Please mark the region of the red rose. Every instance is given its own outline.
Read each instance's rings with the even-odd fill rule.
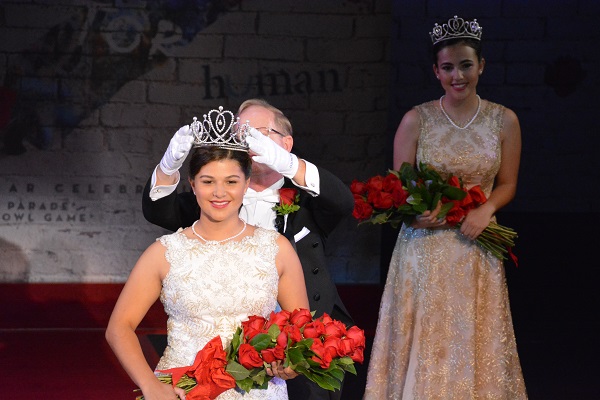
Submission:
[[[340,321],[336,320],[333,320],[333,321],[325,325],[325,335],[329,337],[332,337],[341,338],[346,335],[346,328],[345,324]]]
[[[235,387],[236,382],[232,375],[226,372],[225,368],[213,369],[212,375],[211,377],[214,384],[210,386],[209,398],[213,399],[217,397],[222,393],[227,390]],[[186,395],[186,399],[191,400],[195,399],[193,398],[193,390]]]
[[[406,203],[407,197],[408,199],[409,193],[405,190],[403,189],[401,185],[399,186],[394,188],[391,193],[394,207],[398,207]]]
[[[282,188],[279,190],[280,200],[280,204],[283,205],[293,205],[295,202],[297,193],[299,192],[295,189],[291,188]]]
[[[457,176],[453,175],[448,181],[447,183],[452,186],[456,187],[461,188],[460,180],[459,180]]]
[[[317,320],[304,326],[303,334],[305,338],[311,338],[315,339],[318,338],[325,333],[325,327],[321,320]]]
[[[280,311],[276,313],[272,311],[266,325],[265,326],[265,330],[267,330],[274,324],[279,326],[280,330],[282,330],[284,326],[288,323],[291,313],[290,312],[285,310]]]
[[[382,183],[382,189],[383,191],[391,193],[399,187],[400,188],[402,187],[402,183],[400,179],[394,174],[393,173],[389,173],[384,179]]]
[[[290,339],[292,345],[302,340],[302,335],[299,328],[294,325],[285,325],[283,329],[277,339],[277,343],[283,347],[287,347],[288,339]]]
[[[346,351],[345,356],[346,356],[350,357],[353,361],[361,363],[365,362],[364,361],[364,348],[362,347],[350,347],[350,349]]]
[[[250,316],[248,320],[241,323],[246,340],[249,341],[257,335],[257,334],[265,332],[263,328],[264,328],[266,321],[265,317],[254,315]]]
[[[355,219],[361,220],[368,219],[373,214],[373,209],[371,205],[364,200],[362,196],[355,194],[354,196],[355,204],[354,209],[352,214]]]
[[[325,325],[327,325],[333,322],[334,321],[330,316],[329,314],[325,313],[324,312],[320,318],[319,316],[319,320]]]
[[[473,200],[477,205],[478,206],[485,203],[487,199],[485,195],[481,189],[480,185],[477,185],[468,190],[468,192],[471,196]]]
[[[453,208],[446,214],[446,219],[447,223],[451,226],[453,226],[460,222],[464,217],[466,214],[465,210],[460,207],[457,201],[449,201],[454,204]]]
[[[247,369],[251,369],[255,367],[259,367],[263,365],[263,361],[260,356],[256,349],[250,344],[245,343],[240,345],[238,352],[239,356],[239,363]]]
[[[192,366],[184,367],[179,367],[159,371],[171,374],[173,387],[174,388],[184,374],[195,378],[197,382],[196,386],[189,392],[187,398],[191,399],[198,398],[215,398],[221,393],[227,390],[235,387],[236,383],[234,378],[224,370],[227,363],[227,354],[223,349],[222,342],[220,336],[216,336],[203,347],[197,354],[194,362]]]
[[[331,362],[333,358],[331,352],[326,349],[323,344],[319,340],[315,340],[311,346],[311,351],[315,354],[312,358],[312,360],[320,364],[321,368],[325,369],[329,368]]]
[[[349,340],[352,341],[352,351],[347,353],[346,355],[351,357],[353,361],[362,363],[364,360],[364,351],[366,343],[365,335],[363,330],[355,326],[348,329],[345,340]]]
[[[466,212],[467,211],[474,208],[475,206],[473,199],[468,191],[463,199],[458,201],[458,206]]]
[[[261,351],[261,355],[263,360],[268,363],[271,363],[278,360],[283,360],[285,359],[285,355],[284,348],[279,346],[275,346],[277,347],[265,349]]]
[[[383,186],[383,182],[384,178],[383,177],[378,175],[370,178],[365,182],[366,189],[369,193],[373,191],[378,192],[382,190]]]
[[[354,352],[354,343],[352,339],[346,337],[346,338],[339,339],[339,346],[338,350],[340,357],[343,357],[348,356]]]
[[[360,347],[364,348],[366,344],[366,341],[364,331],[356,326],[353,326],[348,329],[346,333],[346,337],[353,340],[355,348],[356,347]]]
[[[306,309],[297,309],[292,312],[290,316],[290,322],[299,328],[301,328],[308,323],[312,321],[312,315],[310,311]]]
[[[327,337],[325,341],[323,343],[324,348],[325,346],[325,351],[330,353],[332,357],[332,359],[339,356],[342,357],[344,356],[342,342],[340,338],[331,336],[333,337]]]
[[[379,192],[373,192],[369,193],[367,200],[372,203],[375,208],[384,210],[388,209],[392,207],[394,203],[393,198],[391,193],[381,191]]]
[[[363,195],[366,191],[366,184],[355,179],[351,182],[350,189],[353,194]]]

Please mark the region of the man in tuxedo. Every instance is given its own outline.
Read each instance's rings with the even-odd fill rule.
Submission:
[[[331,173],[291,153],[293,144],[292,127],[287,117],[278,109],[261,99],[251,99],[243,102],[238,111],[239,121],[254,127],[247,138],[253,163],[250,185],[240,210],[240,218],[253,225],[277,230],[289,239],[294,246],[301,261],[311,310],[316,311],[316,317],[325,313],[349,326],[354,323],[342,302],[326,265],[324,246],[328,236],[343,218],[351,215],[354,205],[354,200],[348,186]],[[190,225],[199,218],[199,209],[194,195],[190,192],[177,194],[175,190],[180,178],[179,170],[192,146],[193,136],[189,127],[185,126],[177,131],[160,163],[155,169],[144,190],[142,202],[144,216],[149,222],[173,231]],[[323,389],[302,376],[287,381],[290,400],[341,399],[341,391],[331,392]],[[283,188],[299,188],[299,210],[282,216],[277,214],[273,209],[279,202],[279,189]]]

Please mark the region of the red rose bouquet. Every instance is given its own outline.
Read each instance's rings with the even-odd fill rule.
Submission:
[[[431,167],[421,162],[417,170],[409,163],[403,163],[399,171],[390,170],[386,176],[374,176],[364,182],[354,180],[350,188],[354,196],[355,204],[353,215],[359,221],[359,225],[364,223],[381,224],[388,223],[396,229],[402,223],[410,224],[416,216],[428,210],[432,210],[441,202],[441,209],[438,217],[445,218],[449,225],[458,228],[468,212],[484,203],[487,199],[479,186],[466,190],[458,177],[451,175],[445,179]],[[512,251],[518,234],[510,228],[491,222],[475,241],[499,259],[507,259],[507,253],[517,264],[517,260]]]
[[[356,374],[354,362],[362,363],[364,359],[365,338],[364,331],[355,326],[348,328],[341,322],[333,319],[327,314],[313,320],[313,314],[305,309],[298,309],[291,313],[287,311],[272,312],[269,319],[259,316],[252,316],[238,328],[226,350],[223,347],[219,336],[215,337],[198,353],[192,366],[168,369],[160,372],[165,374],[158,377],[161,381],[185,389],[187,400],[208,400],[213,399],[223,392],[236,386],[247,392],[252,389],[265,389],[272,377],[266,374],[265,367],[276,361],[281,360],[284,366],[289,367],[327,390],[339,390],[346,371]]]

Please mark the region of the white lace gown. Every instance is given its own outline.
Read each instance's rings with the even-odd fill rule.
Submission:
[[[225,347],[229,344],[238,326],[251,315],[260,315],[267,318],[276,306],[279,280],[275,259],[278,249],[276,242],[278,232],[257,228],[253,235],[244,237],[241,241],[231,241],[220,244],[190,239],[180,232],[163,236],[159,239],[166,249],[166,258],[170,265],[170,269],[163,282],[160,299],[168,316],[167,327],[168,331],[167,346],[156,368],[160,370],[192,365],[198,351],[209,341],[219,334]],[[232,388],[218,396],[218,400],[240,399],[247,400],[277,400],[288,399],[285,381],[274,377],[266,390],[252,390],[244,395]]]
[[[402,226],[393,253],[379,311],[379,319],[370,360],[364,400],[460,400],[483,399],[521,400],[527,398],[514,336],[503,263],[465,237],[456,229],[416,229]],[[486,196],[490,196],[495,176],[500,166],[500,136],[504,107],[485,101],[475,121],[465,131],[453,128],[442,114],[435,101],[416,107],[421,119],[421,130],[418,144],[417,161],[429,164],[445,175],[451,173],[462,178],[467,188],[480,184]]]

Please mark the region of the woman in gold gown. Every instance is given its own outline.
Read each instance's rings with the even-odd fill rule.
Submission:
[[[478,184],[489,200],[467,215],[459,229],[449,227],[444,219],[437,219],[438,209],[419,215],[411,226],[402,225],[393,254],[379,312],[379,319],[370,361],[364,400],[397,399],[495,399],[518,400],[527,397],[515,341],[503,264],[501,260],[479,247],[474,240],[495,217],[495,213],[513,199],[516,191],[521,145],[519,122],[514,112],[503,106],[480,98],[476,92],[479,76],[483,73],[485,62],[481,55],[481,28],[477,22],[455,17],[440,26],[436,24],[432,33],[434,62],[433,70],[445,93],[441,98],[416,106],[405,114],[397,130],[394,141],[394,168],[398,169],[403,162],[430,164],[444,176],[451,174],[461,177],[467,189]]]

